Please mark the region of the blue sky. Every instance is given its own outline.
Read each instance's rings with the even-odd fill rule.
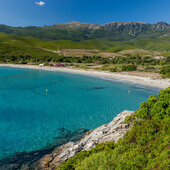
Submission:
[[[39,26],[70,22],[71,21],[78,21],[88,23],[93,23],[102,24],[110,22],[138,21],[143,22],[155,23],[158,21],[164,21],[170,23],[170,0],[101,0],[41,0],[0,0],[0,24],[4,24],[12,26],[22,26],[35,25]]]

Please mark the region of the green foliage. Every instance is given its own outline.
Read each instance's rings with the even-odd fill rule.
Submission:
[[[170,77],[170,65],[168,66],[166,66],[162,67],[159,73],[164,75],[166,77]]]
[[[133,115],[129,115],[131,116],[127,116],[125,119],[125,123],[129,123],[133,121],[135,118],[135,116]]]
[[[28,37],[24,37],[13,35],[11,35],[0,33],[0,57],[7,58],[8,58],[9,61],[12,57],[14,61],[16,56],[18,58],[23,56],[38,57],[53,56],[57,56],[57,55],[51,52],[47,51],[42,48],[45,46],[52,46],[56,48],[57,50],[57,45],[54,44],[50,42],[45,42],[38,39]]]
[[[122,71],[136,71],[137,70],[137,66],[133,65],[123,65],[122,67]]]
[[[170,105],[169,107],[170,101],[170,88],[167,89],[163,91],[162,90],[158,97],[158,98],[154,95],[149,97],[148,101],[141,104],[140,108],[139,109],[136,114],[136,115],[138,118],[149,119],[153,118],[162,119],[165,117],[169,117],[170,112]]]
[[[99,40],[88,40],[82,41],[78,42],[80,41],[63,40],[58,40],[56,41],[52,41],[56,44],[59,44],[61,49],[96,49],[104,51],[109,51],[109,49],[113,47],[116,48],[121,46],[122,48],[126,48],[127,44],[124,42],[116,41],[115,43],[115,41]]]
[[[135,47],[138,48],[147,50],[162,51],[162,52],[165,51],[170,51],[170,39],[166,38],[165,38],[161,37],[163,38],[153,39],[154,38],[140,40],[131,42],[130,44]],[[170,37],[169,35],[168,37]]]
[[[151,112],[150,108],[151,110],[153,106],[157,100],[157,98],[154,94],[153,96],[150,96],[148,100],[148,102],[143,102],[140,107],[136,114],[137,117],[140,118],[147,118],[145,119],[149,118],[150,120],[151,117],[150,110]]]
[[[99,152],[105,151],[105,150],[109,152],[113,150],[115,147],[115,143],[113,142],[109,142],[105,143],[96,145],[96,147],[91,149],[92,150],[86,151],[82,151],[77,154],[72,158],[68,160],[68,161],[61,165],[59,169],[64,170],[64,169],[68,169],[70,170],[75,168],[75,164],[76,166],[79,162],[84,160],[85,158],[90,156]]]
[[[106,52],[115,52],[116,53],[121,51],[124,50],[132,49],[132,47],[127,45],[122,45],[124,46],[114,46],[110,48],[107,49]]]
[[[117,67],[113,67],[115,68],[112,68],[108,71],[113,72],[117,72]]]
[[[170,120],[170,87],[165,90],[162,90],[157,98],[155,95],[149,97],[148,101],[143,103],[134,115],[127,117],[125,121],[129,122],[128,123],[133,121],[134,123],[133,127],[125,134],[123,138],[119,140],[117,144],[113,142],[98,145],[94,148],[88,151],[82,151],[78,153],[78,154],[61,165],[58,169],[67,170],[73,169],[80,170],[87,170],[85,169],[94,170],[100,169],[109,170],[113,170],[150,169],[163,169],[168,170],[170,166],[169,153],[169,146],[170,138],[169,136],[170,132],[170,128],[169,124]]]

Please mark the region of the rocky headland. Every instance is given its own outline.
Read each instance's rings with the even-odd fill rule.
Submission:
[[[129,130],[130,126],[130,124],[126,124],[124,120],[125,120],[126,116],[130,115],[134,112],[132,111],[124,111],[115,117],[112,122],[108,123],[88,132],[79,142],[73,143],[75,142],[70,142],[62,146],[61,146],[55,150],[50,154],[46,155],[41,159],[37,162],[37,164],[40,169],[47,170],[51,170],[56,168],[62,163],[74,156],[79,152],[83,150],[89,150],[93,147],[94,147],[98,144],[106,142],[113,141],[117,142],[120,138],[122,138],[125,133]]]
[[[125,118],[135,112],[132,111],[123,111],[123,112],[117,115],[110,123],[106,124],[103,125],[93,130],[87,131],[83,138],[77,141],[72,140],[72,142],[69,142],[61,146],[57,147],[51,147],[50,149],[46,149],[39,151],[35,151],[27,153],[26,152],[22,153],[19,153],[11,157],[7,158],[4,159],[0,161],[0,169],[3,170],[9,170],[7,169],[13,170],[17,169],[26,170],[33,170],[31,169],[38,170],[51,170],[55,169],[61,165],[64,162],[70,158],[74,156],[79,152],[83,150],[89,150],[94,147],[98,144],[106,142],[113,141],[117,142],[130,128],[130,124],[125,123]],[[82,131],[80,137],[83,133]]]

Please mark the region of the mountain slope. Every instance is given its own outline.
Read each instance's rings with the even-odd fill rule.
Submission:
[[[75,41],[90,40],[103,40],[122,41],[126,41],[140,39],[153,38],[157,38],[161,36],[168,35],[170,34],[170,24],[168,24],[164,22],[159,22],[155,24],[144,23],[136,22],[115,22],[102,25],[92,24],[83,23],[77,22],[73,22],[62,24],[56,24],[51,26],[37,27],[33,26],[27,27],[12,27],[4,25],[0,25],[0,32],[3,32],[8,34],[12,34],[25,36],[29,36],[39,38],[45,40],[71,40]]]

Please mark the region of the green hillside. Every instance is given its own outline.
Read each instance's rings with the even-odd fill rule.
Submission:
[[[131,49],[135,49],[135,48],[153,51],[158,51],[166,53],[166,52],[170,51],[170,36],[169,36],[165,38],[153,39],[139,40],[131,42],[115,41],[93,40],[88,40],[79,42],[68,40],[46,41],[41,40],[36,38],[19,36],[11,34],[8,34],[0,33],[0,54],[2,55],[6,55],[10,54],[15,55],[51,55],[55,53],[45,51],[42,48],[53,50],[57,50],[59,45],[61,50],[62,49],[97,49],[102,51],[113,52],[118,52],[124,50]]]
[[[2,33],[0,33],[0,55],[3,56],[9,56],[16,55],[16,56],[20,55],[25,56],[25,55],[34,56],[38,56],[53,55],[53,53],[47,52],[41,49],[40,48],[42,47],[38,45],[45,43],[46,45],[46,42],[41,42],[43,41],[33,38],[27,37],[23,37],[14,35],[10,35]],[[48,46],[48,44],[52,44],[51,43],[47,43]]]
[[[132,46],[136,48],[137,48],[154,51],[170,51],[170,36],[169,36],[165,38],[153,39],[148,39],[135,41],[129,44]]]
[[[170,54],[170,36],[165,37],[161,37],[157,39],[139,40],[131,42],[116,41],[100,40],[87,40],[78,42],[76,41],[66,40],[46,41],[36,38],[19,36],[11,34],[0,33],[0,62],[5,63],[26,63],[30,62],[34,63],[47,62],[53,62],[76,63],[82,63],[105,64],[119,64],[117,71],[121,70],[122,64],[133,64],[140,65],[139,68],[146,71],[151,70],[155,72],[159,72],[162,66],[168,65],[167,61],[157,61],[152,58],[142,59],[142,56],[147,55],[153,56],[156,55],[163,55],[169,58]],[[69,49],[80,49],[80,55],[78,60],[76,53],[68,52],[66,56],[57,54],[58,46],[60,47],[60,50]],[[105,66],[100,69],[109,70],[115,70],[115,68],[111,69],[112,66],[105,67]],[[93,52],[83,51],[85,49],[92,49]],[[117,57],[111,60],[108,58],[112,56],[112,55]],[[169,74],[166,70],[165,74],[163,70],[162,74],[170,75]],[[95,52],[96,48],[99,52]],[[148,64],[152,65],[152,69]],[[102,57],[106,54],[107,56]],[[87,56],[89,57],[82,57]]]
[[[61,165],[58,169],[63,170],[69,170],[73,169],[80,170],[97,170],[101,169],[108,170],[128,170],[135,169],[133,170],[142,169],[157,169],[168,170],[170,167],[169,151],[170,133],[170,128],[169,124],[170,120],[170,88],[165,89],[167,90],[162,90],[158,97],[154,95],[149,97],[148,101],[141,104],[140,108],[136,112],[134,115],[127,117],[125,121],[133,125],[130,131],[127,132],[122,139],[119,140],[118,143],[111,142],[97,145],[96,147],[88,151],[82,151],[78,153],[78,154]]]
[[[58,44],[60,47],[60,49],[94,49],[105,50],[113,46],[126,46],[126,43],[122,42],[101,41],[99,40],[91,40],[78,42],[69,40],[65,40],[49,41],[44,41],[36,38],[19,36],[11,34],[8,34],[0,33],[0,41],[1,45],[0,49],[2,50],[2,46],[12,48],[12,47],[18,49],[23,49],[23,53],[25,53],[25,49],[30,49],[30,47],[33,51],[36,50],[43,51],[38,49],[43,48],[54,50],[57,50],[58,48]],[[15,52],[17,55],[16,51]],[[8,50],[7,51],[8,53]]]

